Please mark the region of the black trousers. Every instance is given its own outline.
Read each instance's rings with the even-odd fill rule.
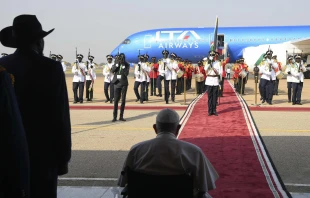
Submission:
[[[216,107],[218,95],[218,87],[220,86],[208,86],[208,113],[210,114],[216,112]]]
[[[57,168],[46,168],[45,166],[41,165],[42,166],[33,164],[30,167],[30,194],[31,198],[40,198],[44,197],[49,198],[56,198],[57,196],[57,183],[58,175]]]
[[[91,80],[87,80],[86,83],[86,98],[91,100],[92,98],[93,100],[93,89],[92,89],[89,91],[90,86],[92,81]]]
[[[273,97],[273,84],[272,80],[270,80],[262,79],[261,77],[260,82],[260,90],[261,88],[260,92],[263,99],[264,100],[268,102],[271,102]]]
[[[83,101],[84,84],[84,82],[73,82],[73,88],[74,98],[74,102],[78,102],[81,101],[79,102]],[[79,96],[77,96],[77,91],[79,88]]]
[[[165,101],[167,102],[169,99],[171,93],[171,98],[173,100],[175,100],[175,94],[176,84],[176,80],[170,80],[165,80],[164,89],[165,87]],[[170,93],[169,86],[170,82],[171,81],[171,91]]]
[[[292,85],[293,91],[292,102],[296,104],[297,102],[297,104],[301,102],[301,98],[302,86],[304,86],[300,83],[294,83],[293,81]]]
[[[288,96],[288,101],[291,102],[292,100],[292,82],[287,82]]]
[[[204,81],[200,82],[198,82],[196,81],[197,90],[197,94],[202,94],[204,90],[204,84],[205,82]]]
[[[186,90],[192,89],[191,88],[191,84],[192,78],[187,78],[186,83]]]
[[[230,73],[227,73],[227,77],[229,81],[230,79]]]
[[[145,96],[144,92],[145,92],[146,81],[141,82],[135,81],[134,86],[134,92],[138,101],[139,99],[141,104],[142,102],[143,104],[144,98],[144,94]],[[140,94],[138,90],[138,89],[140,85]]]
[[[121,100],[120,117],[121,118],[123,118],[125,106],[126,101],[126,97],[128,86],[123,86],[118,83],[119,84],[114,84],[114,105],[113,118],[115,118],[116,120],[118,113],[118,105],[120,98]]]
[[[104,92],[106,99],[107,100],[111,102],[113,101],[114,97],[114,84],[112,83],[105,82],[104,85]],[[108,90],[110,86],[110,97],[109,94]]]
[[[154,95],[155,97],[156,93],[156,89],[157,85],[156,86],[157,82],[157,78],[152,78],[150,79],[150,83],[151,89],[150,87],[151,92],[150,95],[153,96]]]
[[[223,96],[224,86],[224,82],[225,78],[223,76],[222,79],[220,82],[221,87],[218,92],[219,92],[219,96],[222,97]]]
[[[184,88],[182,87],[184,87],[184,80],[183,82],[184,78],[178,78],[177,81],[176,90],[176,94],[180,94],[184,92]],[[181,89],[183,88],[183,90]]]
[[[274,89],[273,93],[274,95],[278,95],[279,79],[276,78],[275,82],[274,83]]]
[[[143,101],[148,101],[149,86],[150,83],[149,82],[145,82],[145,90],[144,90],[143,95],[144,97],[143,96]]]
[[[245,86],[247,79],[245,78],[243,78],[243,82],[242,83],[242,78],[238,78],[238,82],[237,91],[240,95],[241,93],[241,85],[242,87],[242,94],[244,94]]]
[[[164,77],[160,75],[161,76],[158,76],[157,80],[157,84],[158,92],[161,97],[162,93],[162,80],[164,80]]]

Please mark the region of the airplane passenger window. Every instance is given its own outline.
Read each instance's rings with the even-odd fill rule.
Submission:
[[[125,39],[122,44],[130,44],[131,40],[130,42],[130,39]]]

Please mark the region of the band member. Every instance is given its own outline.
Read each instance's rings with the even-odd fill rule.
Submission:
[[[247,83],[247,79],[246,76],[248,72],[248,68],[247,64],[244,63],[244,58],[240,58],[239,61],[239,72],[237,72],[241,75],[238,75],[238,88],[237,90],[239,94],[246,95],[244,94],[245,88],[245,84]],[[245,76],[243,75],[244,74],[245,74]],[[242,89],[242,94],[241,92]],[[243,74],[242,73],[243,72]]]
[[[145,88],[143,92],[144,97],[143,100],[144,101],[148,101],[149,86],[150,82],[150,76],[149,72],[151,71],[150,63],[148,61],[149,57],[146,53],[144,56],[144,60],[145,66],[146,68],[144,74],[145,72],[146,77],[146,81]]]
[[[144,56],[142,55],[139,56],[140,62],[137,63],[139,64],[135,66],[135,72],[134,72],[136,77],[135,79],[134,90],[136,97],[136,102],[140,101],[141,105],[143,103],[144,99],[144,94],[147,78],[146,74],[145,73],[146,65],[144,61]],[[138,89],[140,86],[140,95]]]
[[[124,53],[121,53],[117,59],[115,59],[115,64],[113,65],[111,70],[114,75],[113,78],[114,79],[110,82],[114,84],[114,105],[113,118],[112,122],[115,122],[117,117],[118,111],[118,104],[121,97],[121,102],[120,115],[119,120],[122,121],[126,121],[123,116],[124,116],[124,111],[125,107],[126,97],[128,86],[128,77],[130,66],[128,62],[126,62]]]
[[[292,80],[293,77],[290,71],[291,71],[292,67],[294,68],[293,57],[294,56],[289,56],[288,59],[288,65],[287,63],[285,72],[287,75],[287,81],[288,97],[288,103],[291,103],[292,99],[292,82],[293,78]]]
[[[219,91],[219,96],[222,97],[223,97],[224,87],[224,81],[226,77],[227,74],[226,73],[227,69],[226,71],[226,64],[229,63],[229,59],[230,60],[228,56],[225,60],[221,61],[222,69],[223,70],[222,73],[222,78],[220,82],[221,89]]]
[[[205,81],[206,74],[204,68],[203,63],[202,61],[198,61],[198,66],[195,68],[194,73],[196,77],[196,84],[197,90],[197,94],[202,94],[203,92]]]
[[[153,57],[151,58],[152,60],[150,75],[151,91],[150,97],[151,96],[156,96],[156,84],[158,76],[158,69],[159,65],[156,61],[156,57]]]
[[[219,84],[219,80],[222,74],[222,72],[220,62],[216,61],[214,61],[215,52],[214,51],[210,51],[209,53],[208,62],[205,66],[204,69],[206,71],[207,77],[205,83],[208,87],[208,116],[211,116],[212,114],[216,116],[218,116],[216,109],[217,103],[218,92]]]
[[[82,63],[83,55],[81,54],[77,54],[77,58],[76,63],[73,65],[72,70],[73,75],[74,73],[73,80],[73,87],[74,99],[74,103],[81,102],[79,103],[83,103],[83,97],[85,78],[86,72],[87,72],[85,63],[83,61]],[[79,90],[79,98],[77,95],[77,90]]]
[[[103,68],[103,75],[105,76],[104,85],[104,92],[106,99],[105,103],[109,102],[109,100],[111,104],[112,103],[114,98],[114,84],[112,83],[111,82],[113,78],[113,74],[111,70],[112,67],[114,63],[113,62],[113,57],[112,55],[108,55],[106,56],[108,64]],[[108,90],[110,86],[110,97]]]
[[[88,57],[88,61],[86,61],[86,71],[87,69],[86,76],[86,95],[87,101],[92,101],[93,97],[93,89],[95,78],[96,80],[95,63],[92,61],[94,60],[94,56],[89,55]]]
[[[176,76],[178,77],[177,79],[176,94],[177,95],[182,95],[180,94],[184,92],[184,70],[185,72],[184,63],[183,64],[182,59],[179,57],[177,57],[178,63],[178,71],[176,72],[179,72],[179,70],[183,72],[183,75],[181,76]]]
[[[171,98],[172,102],[175,102],[175,92],[177,76],[176,70],[178,69],[178,65],[175,59],[177,57],[175,53],[171,53],[170,57],[171,59],[167,66],[165,74],[165,100],[167,105],[169,102],[169,98],[171,94]],[[170,81],[171,83],[171,91],[170,93],[169,87]]]
[[[67,67],[64,61],[61,60],[63,60],[63,56],[59,54],[58,56],[57,54],[57,61],[61,62],[64,73],[66,72],[66,67]]]
[[[281,62],[278,62],[277,57],[277,55],[273,55],[272,59],[274,59],[272,60],[278,64],[278,68],[276,70],[275,68],[276,75],[278,71],[282,71],[282,67]],[[274,86],[273,95],[278,95],[279,80],[277,77],[274,82]]]
[[[158,70],[159,74],[157,79],[157,83],[158,93],[160,93],[156,96],[162,97],[162,80],[166,79],[165,78],[165,73],[167,65],[167,63],[171,60],[168,58],[169,52],[169,51],[165,49],[165,50],[162,51],[163,57],[159,62],[159,68]]]
[[[236,61],[234,65],[233,65],[232,70],[234,73],[233,75],[234,87],[237,92],[238,83],[239,71],[239,62],[241,61],[237,60]]]
[[[55,54],[51,54],[50,57],[51,59],[57,61],[57,55]]]
[[[275,79],[275,69],[278,68],[278,64],[276,63],[271,60],[272,54],[273,52],[270,50],[269,49],[266,53],[267,57],[263,64],[261,64],[260,68],[259,73],[262,74],[260,81],[261,85],[261,94],[263,98],[262,103],[264,103],[267,101],[268,104],[272,105],[273,89],[273,81],[271,80]]]
[[[302,105],[301,101],[301,97],[303,85],[304,79],[304,74],[302,73],[306,72],[306,68],[305,67],[302,63],[301,61],[301,57],[300,55],[296,55],[295,58],[295,62],[294,64],[295,66],[293,71],[291,71],[292,75],[297,79],[298,77],[299,83],[294,83],[293,81],[293,100],[292,98],[293,105],[295,104]]]
[[[193,68],[192,63],[193,62],[189,61],[187,63],[186,73],[187,71],[187,77],[186,86],[187,86],[186,90],[190,90],[191,88],[192,74],[194,71],[194,66]]]

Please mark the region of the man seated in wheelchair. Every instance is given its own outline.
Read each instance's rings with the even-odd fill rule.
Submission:
[[[219,176],[214,168],[201,149],[195,145],[178,139],[177,138],[181,126],[179,123],[179,116],[176,111],[167,108],[160,111],[156,118],[156,123],[153,127],[157,136],[153,139],[141,142],[133,146],[130,150],[124,164],[122,173],[118,181],[118,185],[121,187],[125,187],[128,181],[127,175],[124,168],[128,167],[133,171],[151,174],[166,175],[178,175],[183,174],[188,170],[190,170],[193,180],[193,192],[195,198],[197,194],[204,195],[201,197],[211,197],[208,193],[208,191],[216,188],[215,183]]]

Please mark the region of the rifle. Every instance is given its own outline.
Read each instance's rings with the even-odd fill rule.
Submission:
[[[141,64],[139,64],[140,58],[140,50],[139,48],[138,61],[138,72],[139,70],[138,78],[140,78]]]

